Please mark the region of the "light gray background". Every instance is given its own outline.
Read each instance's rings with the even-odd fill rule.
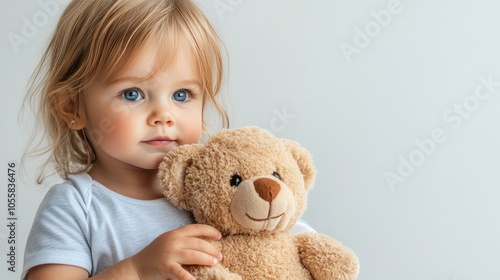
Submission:
[[[313,153],[318,171],[316,186],[311,192],[305,219],[317,230],[336,238],[357,252],[361,262],[360,280],[451,280],[500,279],[499,175],[500,63],[500,3],[492,0],[462,1],[455,0],[289,1],[199,0],[200,6],[212,20],[226,44],[230,59],[230,75],[224,91],[228,95],[233,127],[256,125],[269,129],[278,136],[297,140]],[[18,128],[17,115],[27,80],[60,13],[67,0],[31,0],[13,1],[1,0],[1,73],[3,89],[1,107],[1,164],[4,171],[9,160],[19,161],[25,142],[25,133]],[[18,188],[17,268],[20,272],[25,240],[38,204],[44,193],[42,189],[20,184]],[[7,271],[7,227],[0,225],[1,251],[0,279],[18,279],[19,274]],[[6,225],[6,171],[0,173],[1,189],[0,220]],[[13,34],[24,37],[24,43],[14,46],[9,38]],[[27,22],[36,23],[34,32],[22,34]],[[43,3],[52,3],[49,10]]]

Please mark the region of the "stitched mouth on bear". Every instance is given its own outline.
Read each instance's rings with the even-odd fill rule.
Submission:
[[[280,213],[282,214],[272,217],[268,217],[263,219],[259,219],[251,217],[247,212],[246,215],[246,216],[252,220],[254,221],[258,221],[258,222],[270,220],[275,219],[282,217],[285,213]]]

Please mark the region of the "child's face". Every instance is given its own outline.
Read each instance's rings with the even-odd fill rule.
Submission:
[[[145,48],[117,80],[111,83],[92,87],[85,97],[86,130],[97,155],[97,160],[104,164],[125,167],[137,167],[143,169],[156,169],[167,152],[180,145],[198,143],[202,132],[202,118],[203,96],[196,62],[188,47],[181,48],[171,64],[164,70],[159,71],[151,77],[147,79],[156,64],[156,48]]]

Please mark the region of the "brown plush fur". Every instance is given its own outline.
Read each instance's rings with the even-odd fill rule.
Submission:
[[[160,166],[160,175],[166,196],[175,206],[192,212],[197,222],[210,225],[220,230],[224,237],[214,244],[220,248],[224,256],[223,262],[213,267],[193,266],[187,267],[197,279],[245,279],[249,280],[272,279],[322,279],[326,280],[345,279],[356,279],[359,271],[358,259],[352,251],[334,239],[323,234],[313,233],[293,235],[290,231],[306,209],[307,193],[313,185],[316,172],[309,152],[294,141],[279,139],[266,131],[257,127],[248,127],[238,129],[224,130],[211,137],[205,145],[184,145],[168,154]]]

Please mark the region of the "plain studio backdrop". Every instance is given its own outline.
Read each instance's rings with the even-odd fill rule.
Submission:
[[[199,4],[211,20],[225,42],[229,56],[230,72],[224,89],[234,128],[253,124],[266,128],[278,136],[298,141],[313,153],[318,173],[315,186],[310,193],[308,208],[303,218],[320,232],[330,235],[353,249],[361,260],[360,280],[457,280],[500,279],[499,183],[500,129],[500,2],[492,0],[464,1],[399,0],[329,1],[199,0]],[[16,117],[28,79],[67,0],[31,0],[13,1],[1,0],[1,73],[3,89],[1,107],[1,144],[0,201],[1,279],[18,279],[22,268],[24,246],[35,212],[46,190],[17,180],[14,213],[8,211],[8,163],[19,162],[30,129],[21,129]]]

